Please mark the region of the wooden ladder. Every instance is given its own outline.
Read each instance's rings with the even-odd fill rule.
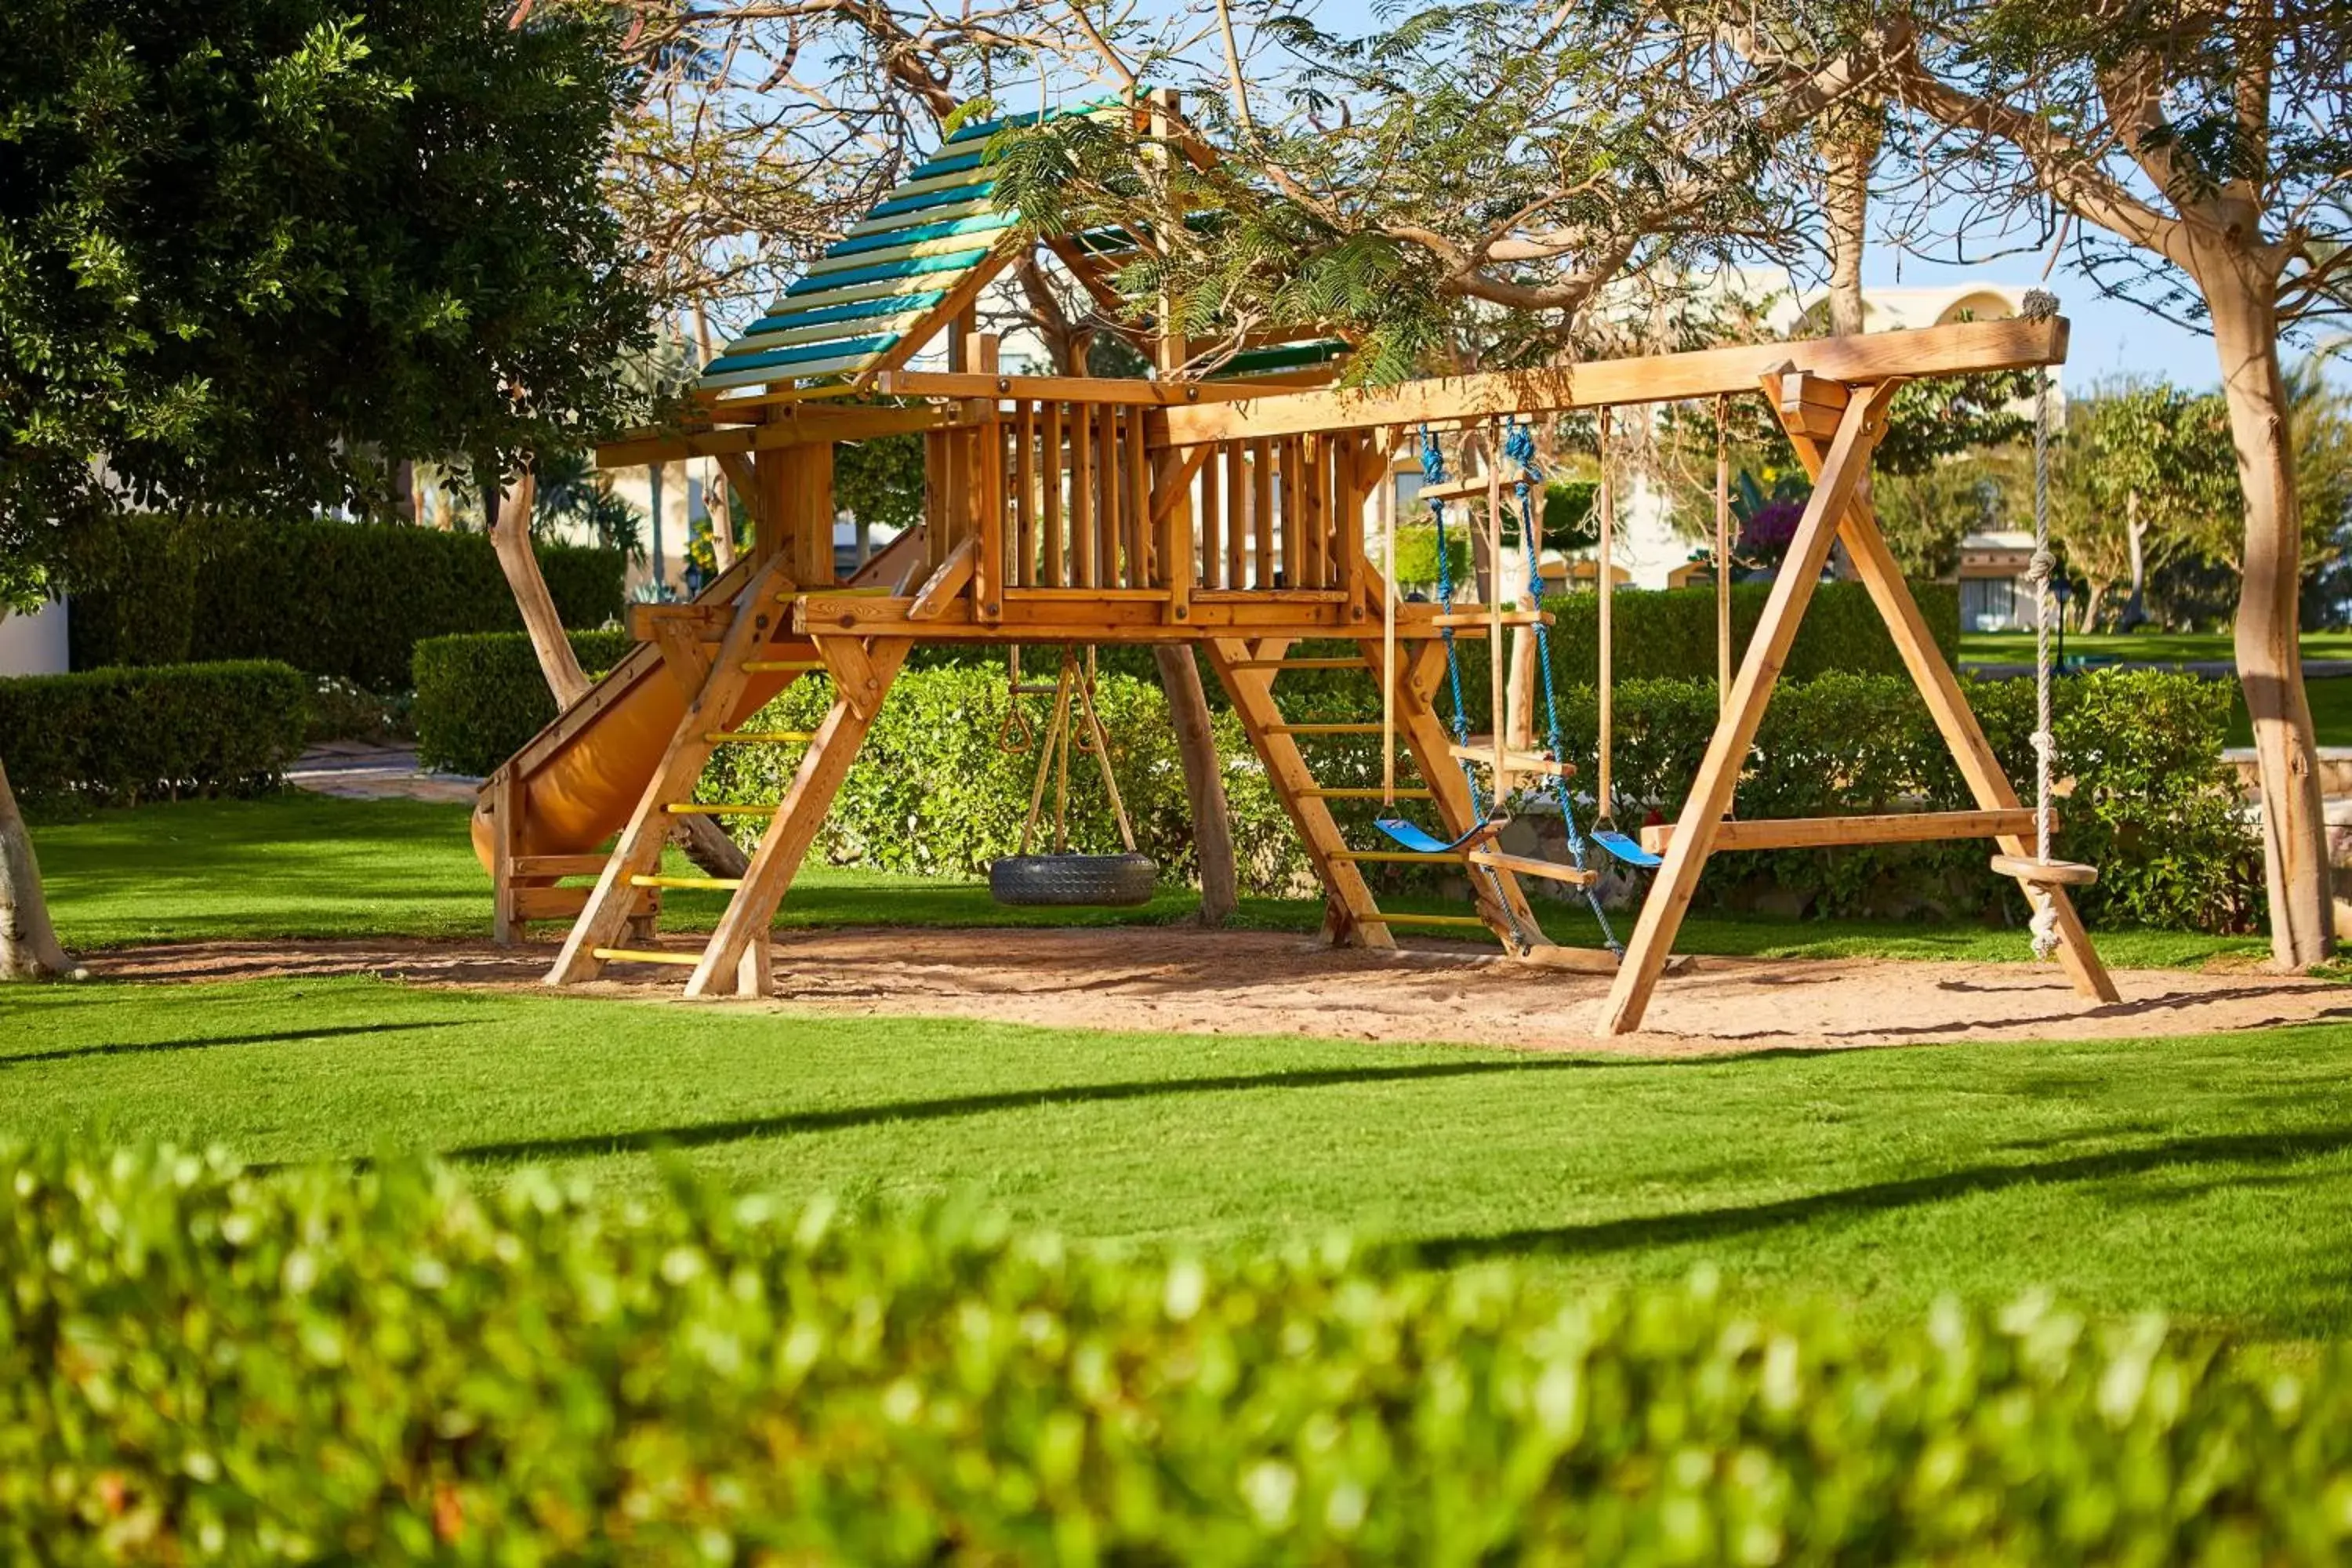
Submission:
[[[1548,966],[1613,974],[1617,958],[1606,950],[1563,947],[1549,942],[1517,881],[1523,872],[1574,881],[1580,874],[1499,850],[1478,839],[1444,852],[1352,848],[1347,844],[1327,803],[1334,799],[1382,799],[1381,788],[1327,787],[1317,779],[1298,742],[1321,737],[1381,734],[1380,723],[1291,723],[1275,699],[1276,681],[1287,670],[1362,669],[1386,681],[1381,640],[1361,638],[1353,656],[1291,657],[1285,639],[1220,638],[1203,646],[1328,892],[1329,934],[1335,942],[1393,948],[1395,926],[1485,928],[1516,958]],[[1424,784],[1396,790],[1397,799],[1430,802],[1449,840],[1460,838],[1477,823],[1470,791],[1431,699],[1444,668],[1442,644],[1423,639],[1400,647],[1396,675],[1397,728]],[[1475,914],[1418,914],[1381,910],[1359,868],[1365,864],[1458,864],[1468,876],[1476,910]]]
[[[767,995],[772,991],[769,927],[906,654],[906,643],[819,636],[777,646],[774,633],[788,622],[794,595],[780,558],[754,574],[740,595],[715,652],[688,629],[663,628],[657,633],[667,670],[688,693],[686,710],[644,793],[609,855],[546,981],[558,986],[595,978],[613,962],[688,967],[688,996]],[[740,878],[662,875],[658,864],[674,818],[690,814],[767,819],[760,845]],[[716,805],[694,799],[702,771],[717,747],[742,744],[801,747],[802,758],[782,799],[772,803]],[[673,888],[729,891],[730,901],[701,949],[621,946],[630,914],[648,894]],[[731,729],[747,689],[757,676],[782,675],[786,689],[804,673],[830,675],[835,696],[824,720],[809,732]]]

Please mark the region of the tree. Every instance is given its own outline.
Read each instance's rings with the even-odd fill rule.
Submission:
[[[2154,560],[2233,533],[2241,510],[2226,408],[2218,395],[2191,395],[2168,383],[2126,382],[2070,402],[2055,468],[2054,532],[2064,547],[2069,566],[2087,578],[2083,626],[2092,626],[2110,585],[2121,582],[2129,587],[2121,619],[2127,629],[2144,620],[2147,574]]]
[[[2326,0],[2269,0],[2243,5],[2101,0],[2059,8],[2033,0],[1924,0],[1879,7],[1855,53],[1922,130],[1915,157],[1933,179],[1932,200],[2004,226],[2043,217],[2042,237],[2056,244],[2072,229],[2079,262],[2103,287],[2210,331],[2216,345],[2243,502],[2242,586],[2235,621],[2235,650],[2259,756],[2273,956],[2294,969],[2323,959],[2333,945],[2332,906],[2312,721],[2302,680],[2297,631],[2303,537],[2281,334],[2346,311],[2352,271],[2352,103],[2347,103],[2352,13]]]
[[[384,510],[391,456],[461,452],[491,485],[536,450],[571,445],[626,415],[611,365],[645,346],[645,298],[624,273],[619,230],[598,198],[611,123],[631,89],[608,26],[596,20],[555,16],[516,28],[476,0],[376,0],[362,17],[328,0],[15,0],[0,12],[0,559],[22,568],[58,561],[75,529],[126,503],[202,518],[225,510]],[[40,896],[22,825],[0,808],[0,900],[17,914],[0,933],[0,976],[54,971],[56,959],[22,937]]]

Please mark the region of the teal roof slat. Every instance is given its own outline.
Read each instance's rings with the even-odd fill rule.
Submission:
[[[744,338],[835,321],[850,321],[865,318],[894,315],[936,305],[946,298],[946,290],[928,290],[915,293],[887,296],[840,304],[771,313],[744,329]]]
[[[1013,214],[989,214],[890,229],[837,242],[824,253],[826,259],[872,251],[890,249],[926,240],[989,233],[1010,226],[1018,220]]]
[[[910,184],[947,174],[978,170],[985,160],[984,151],[976,149],[954,154],[935,156],[911,171],[900,184]]]
[[[739,354],[730,353],[720,356],[705,368],[704,375],[710,376],[753,369],[781,369],[793,364],[883,352],[898,342],[898,334],[836,340]]]
[[[947,139],[947,145],[952,146],[990,136],[1002,130],[1015,126],[1027,126],[1076,115],[1090,115],[1120,106],[1124,100],[1117,97],[1108,96],[1082,103],[1034,111],[1020,112],[964,125]]]
[[[868,219],[888,216],[934,206],[950,205],[992,195],[995,182],[992,178],[981,178],[968,184],[914,194],[886,200],[875,206],[867,216]]]
[[[984,247],[932,256],[922,256],[892,262],[806,276],[788,287],[784,292],[787,298],[816,295],[833,289],[863,282],[928,274],[964,271],[984,259],[990,252]]]

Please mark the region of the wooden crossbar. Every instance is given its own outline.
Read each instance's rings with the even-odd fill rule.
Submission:
[[[1488,922],[1485,917],[1473,915],[1406,913],[1384,910],[1377,917],[1381,923],[1391,925],[1405,924],[1433,926],[1487,928]]]
[[[1292,658],[1247,658],[1234,661],[1231,667],[1237,669],[1316,669],[1370,668],[1369,661],[1360,657],[1303,657]]]
[[[667,804],[664,808],[668,814],[677,816],[772,816],[780,808],[775,804],[731,804],[684,802]]]
[[[1354,863],[1433,864],[1462,865],[1465,860],[1465,851],[1362,851],[1348,850],[1334,853],[1330,858]]]
[[[1914,842],[2029,835],[2034,831],[2032,808],[1903,813],[1801,818],[1727,820],[1717,828],[1712,847],[1717,850],[1756,850]],[[1674,841],[1675,824],[1660,824],[1643,827],[1639,835],[1643,848],[1662,854]]]
[[[1469,864],[1511,871],[1517,874],[1579,886],[1590,886],[1598,879],[1598,872],[1567,864],[1492,849],[1476,849],[1466,856]]]
[[[604,947],[591,949],[592,957],[604,962],[623,961],[686,967],[692,966],[699,962],[699,954],[677,952]]]
[[[1318,787],[1298,792],[1313,798],[1330,799],[1384,800],[1391,793],[1380,787]],[[1433,790],[1425,787],[1399,787],[1393,791],[1394,797],[1400,799],[1433,799]]]
[[[1664,402],[1753,393],[1762,376],[1788,365],[1826,380],[1859,384],[1916,376],[2014,370],[2063,362],[2069,334],[2065,319],[2014,319],[1790,342],[1765,342],[1678,353],[1414,381],[1384,387],[1320,389],[1274,395],[1254,400],[1171,408],[1163,415],[1166,442],[1175,445],[1294,434],[1481,419],[1497,415]]]
[[[701,876],[634,875],[628,879],[632,887],[681,889],[700,889],[730,890],[740,887],[740,879]]]

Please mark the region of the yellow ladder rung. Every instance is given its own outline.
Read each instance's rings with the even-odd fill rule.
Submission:
[[[1245,669],[1311,669],[1370,668],[1370,661],[1360,657],[1303,657],[1295,658],[1252,658],[1234,661],[1232,668]]]
[[[704,740],[709,743],[793,743],[804,744],[813,742],[816,737],[814,732],[794,731],[713,731],[705,733]]]
[[[1434,799],[1433,791],[1424,787],[1400,787],[1391,792],[1377,787],[1315,787],[1297,792],[1301,795],[1311,798],[1362,800],[1385,800],[1392,796],[1397,799]]]
[[[701,962],[701,954],[662,951],[598,947],[592,949],[592,956],[601,961],[622,961],[680,966],[694,966]]]
[[[1487,928],[1487,921],[1479,916],[1395,913],[1383,912],[1377,918],[1381,923],[1472,927]]]
[[[782,807],[780,804],[728,804],[675,803],[665,806],[666,811],[670,815],[743,816],[772,816]]]
[[[745,672],[756,674],[823,671],[826,668],[822,660],[778,660],[755,659],[745,661],[741,667]]]
[[[1350,735],[1381,733],[1383,727],[1377,723],[1282,723],[1267,726],[1268,732],[1296,735]]]
[[[730,890],[740,889],[742,879],[667,875],[633,875],[630,879],[632,887],[679,889],[716,889]]]
[[[1417,864],[1464,864],[1465,853],[1459,850],[1433,852],[1394,850],[1391,851],[1346,851],[1336,853],[1329,858],[1346,862]]]

